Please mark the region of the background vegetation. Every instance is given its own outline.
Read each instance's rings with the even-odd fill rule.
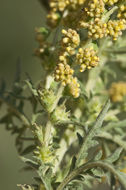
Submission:
[[[35,35],[34,31],[35,27],[43,25],[44,19],[44,11],[37,0],[0,0],[0,79],[3,78],[5,79],[9,89],[14,78],[16,68],[16,64],[18,57],[20,57],[23,77],[27,71],[32,77],[34,82],[42,76],[42,69],[39,64],[39,60],[32,55],[35,47],[36,43],[34,39]],[[0,128],[0,190],[15,190],[20,189],[15,185],[18,183],[25,183],[30,182],[31,178],[30,171],[29,173],[19,172],[19,171],[23,165],[18,156],[15,146],[14,139],[15,141],[15,136],[11,136],[9,132],[5,130],[4,126],[1,125]],[[2,114],[4,110],[1,110],[0,114]]]

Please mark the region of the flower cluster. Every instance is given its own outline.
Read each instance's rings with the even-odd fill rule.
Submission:
[[[94,39],[94,40],[108,36],[112,37],[114,39],[112,40],[117,40],[117,39],[121,34],[122,36],[122,31],[126,29],[126,17],[125,13],[126,7],[125,5],[121,5],[119,9],[119,11],[117,15],[117,19],[113,20],[112,21],[109,17],[107,18],[105,14],[105,4],[107,4],[111,7],[113,4],[118,2],[117,0],[113,1],[106,0],[105,2],[101,1],[93,0],[88,3],[86,8],[84,8],[84,10],[81,15],[81,17],[78,23],[79,23],[79,25],[78,27],[87,29],[88,31],[88,37]]]
[[[47,31],[43,28],[37,28],[35,29],[36,35],[36,41],[38,42],[39,46],[39,47],[35,49],[35,55],[39,57],[42,57],[47,49],[48,49],[49,45],[45,40],[46,40],[46,36],[48,35],[48,31]]]
[[[80,26],[84,28],[87,28],[88,30],[88,37],[96,40],[97,39],[103,38],[104,37],[109,36],[113,38],[113,40],[117,40],[118,37],[122,35],[122,31],[126,29],[126,20],[122,19],[118,20],[110,20],[106,23],[101,20],[102,19],[97,18],[94,20],[92,20],[88,23],[86,23],[82,21],[80,21]]]
[[[104,3],[112,6],[113,5],[119,1],[120,0],[104,0]]]
[[[71,29],[67,29],[69,30],[67,31],[63,29],[62,32],[62,33],[64,36],[62,40],[62,47],[64,50],[64,52],[66,52],[70,55],[76,54],[75,53],[75,47],[76,49],[79,45],[80,43],[80,38],[76,31]]]
[[[69,86],[70,92],[74,97],[75,98],[79,97],[80,93],[80,86],[78,82],[76,77],[72,78],[72,80]]]
[[[122,35],[122,31],[126,29],[126,20],[122,19],[118,20],[109,20],[107,24],[107,31],[108,35],[109,35],[114,39],[112,40],[117,40],[118,37]]]
[[[112,101],[114,102],[118,102],[123,101],[123,97],[126,96],[126,82],[120,82],[116,83],[112,83],[111,87],[109,91],[110,96]]]
[[[104,12],[104,5],[102,1],[100,0],[101,1],[97,0],[91,0],[90,2],[89,0],[88,6],[84,9],[87,15],[91,17],[96,17],[97,18],[101,17]]]
[[[75,49],[79,46],[80,42],[80,38],[76,31],[71,29],[65,30],[63,28],[62,33],[64,35],[61,41],[61,50],[59,56],[59,62],[56,67],[54,75],[55,81],[61,82],[63,86],[69,85],[70,92],[76,99],[79,95],[79,84],[77,83],[77,79],[73,77],[74,70],[70,67],[69,62],[69,58],[73,55],[75,54]],[[72,90],[70,89],[73,88]]]
[[[84,0],[71,0],[73,1],[67,0],[52,0],[50,1],[51,13],[48,14],[49,22],[55,23],[58,21],[59,17],[59,13],[63,13],[63,11],[67,10],[63,16],[64,26],[65,24],[68,26],[75,28],[76,26],[79,28],[84,28],[88,30],[88,37],[94,39],[94,40],[108,36],[112,37],[114,41],[115,40],[122,34],[122,31],[126,29],[126,6],[123,2],[119,5],[117,4],[118,8],[118,12],[117,17],[113,21],[110,17],[106,18],[106,15],[107,11],[111,10],[111,9],[114,4],[119,2],[119,0],[92,0],[88,1]]]
[[[119,8],[118,15],[116,16],[120,19],[121,18],[122,19],[126,19],[126,5],[122,4]]]
[[[63,86],[67,86],[65,85],[70,84],[73,76],[74,70],[73,72],[73,68],[72,70],[68,64],[59,63],[56,68],[55,71],[55,75],[54,73],[55,79],[56,82],[61,81]]]
[[[47,16],[47,20],[49,25],[52,27],[58,26],[57,25],[58,23],[60,18],[60,14],[59,13],[64,11],[64,10],[67,5],[68,1],[60,0],[51,0],[50,3],[50,7],[51,9]]]
[[[56,27],[59,21],[60,17],[59,13],[54,11],[50,11],[47,16],[47,21],[48,25],[52,27]]]
[[[98,18],[95,18],[95,20],[91,20],[90,22],[86,23],[82,21],[80,21],[80,27],[85,28],[89,29],[88,30],[88,37],[93,39],[97,39],[102,38],[105,36],[107,36],[107,31],[106,33],[107,27],[106,23],[105,23]]]
[[[78,53],[76,55],[76,60],[77,62],[80,66],[80,72],[83,72],[86,68],[91,69],[93,67],[97,66],[99,61],[99,57],[96,55],[96,51],[91,47],[89,48],[84,48],[86,49],[80,48],[79,47]]]
[[[76,10],[79,6],[84,4],[85,0],[50,0],[50,9],[51,9],[47,16],[48,22],[49,25],[53,27],[57,26],[58,23],[64,11],[67,9],[68,13],[66,14],[69,14],[69,10]]]
[[[54,74],[55,81],[61,82],[63,86],[68,85],[71,93],[74,97],[78,97],[79,91],[80,91],[79,86],[77,79],[72,75],[74,74],[73,63],[80,64],[80,72],[93,68],[97,66],[99,62],[98,52],[93,48],[92,44],[88,46],[85,46],[86,42],[84,38],[91,39],[91,44],[94,40],[98,40],[107,37],[111,37],[114,41],[118,39],[118,37],[122,35],[122,31],[126,30],[125,8],[126,10],[125,3],[115,0],[89,0],[91,1],[83,0],[50,0],[50,11],[48,17],[51,23],[55,23],[55,27],[59,18],[57,17],[52,18],[49,16],[50,14],[54,15],[58,15],[62,16],[62,20],[66,28],[67,25],[68,29],[62,29],[63,37],[61,41],[61,46],[58,58],[58,62]],[[85,36],[82,36],[82,43],[81,40],[81,36],[77,32],[83,30],[83,28],[85,32]],[[114,14],[114,18],[110,16]],[[115,4],[118,6],[114,7],[114,5]],[[118,9],[118,11],[114,12]]]

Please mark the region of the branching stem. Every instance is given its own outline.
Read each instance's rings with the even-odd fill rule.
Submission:
[[[111,164],[100,161],[95,161],[97,162],[90,162],[86,164],[84,164],[78,168],[76,169],[68,175],[58,187],[57,190],[63,190],[63,189],[67,184],[81,173],[86,171],[87,170],[97,167],[101,167],[101,168],[109,170],[112,174],[116,176],[122,185],[123,186],[125,187],[125,185],[124,181],[121,176],[115,169]]]

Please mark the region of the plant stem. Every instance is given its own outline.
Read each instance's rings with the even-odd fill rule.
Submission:
[[[117,6],[114,6],[111,10],[106,13],[105,16],[102,17],[102,21],[107,21],[109,18],[118,8]]]
[[[63,189],[67,184],[81,173],[86,171],[87,170],[92,169],[90,168],[100,167],[104,169],[107,169],[108,170],[117,177],[120,182],[125,189],[126,187],[126,185],[123,178],[122,177],[115,169],[111,164],[100,161],[95,161],[97,162],[90,162],[86,164],[83,164],[83,165],[76,169],[68,175],[58,187],[57,190],[63,190]]]
[[[58,123],[61,125],[69,125],[70,124],[75,125],[79,127],[84,131],[85,131],[85,127],[84,124],[78,121],[74,120],[68,120],[70,121],[65,121]]]

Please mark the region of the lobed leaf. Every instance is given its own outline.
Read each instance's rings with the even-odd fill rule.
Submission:
[[[76,164],[76,166],[79,166],[82,159],[84,160],[87,157],[88,153],[88,149],[95,143],[91,141],[93,140],[92,139],[97,135],[98,131],[102,125],[104,118],[109,108],[110,104],[110,100],[108,100],[102,110],[97,118],[95,123],[93,127],[91,128],[86,136],[87,137],[84,137],[83,143],[81,147],[80,152],[79,152]]]

